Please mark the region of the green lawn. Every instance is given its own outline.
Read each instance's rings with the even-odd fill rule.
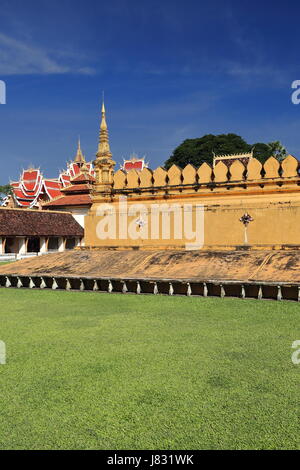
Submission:
[[[300,337],[300,306],[296,303],[268,301],[133,295],[0,289],[0,339],[6,342],[8,354],[7,365],[0,365],[0,449],[283,449],[300,449],[299,425],[300,367],[291,363],[291,343]]]

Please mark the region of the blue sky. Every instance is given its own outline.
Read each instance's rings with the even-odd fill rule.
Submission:
[[[77,137],[80,133],[84,154],[88,160],[93,159],[97,148],[101,96],[104,89],[111,146],[114,158],[119,163],[133,152],[146,156],[152,168],[162,164],[185,138],[199,137],[207,133],[237,132],[249,142],[281,140],[289,152],[300,158],[300,107],[291,103],[291,83],[300,77],[300,67],[298,49],[300,4],[295,1],[283,2],[246,0],[224,1],[128,0],[93,1],[0,0],[0,79],[7,83],[7,104],[0,106],[1,161],[2,165],[1,184],[18,177],[21,170],[29,165],[40,166],[46,176],[54,177],[75,154]]]

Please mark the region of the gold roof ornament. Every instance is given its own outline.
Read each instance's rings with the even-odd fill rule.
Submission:
[[[85,162],[85,158],[83,154],[82,153],[80,141],[80,136],[78,139],[78,143],[77,152],[74,161],[75,163],[79,163],[83,164]]]
[[[105,108],[104,101],[103,99],[101,112],[102,116],[100,127],[99,137],[98,150],[96,154],[96,158],[102,157],[106,157],[111,158],[112,156],[110,149],[109,142],[108,130],[106,120],[106,113]]]
[[[102,115],[100,127],[98,149],[96,154],[96,158],[94,162],[93,161],[96,175],[95,194],[100,193],[108,195],[111,191],[113,184],[113,175],[115,163],[112,158],[112,154],[110,150],[109,141],[108,130],[106,120],[106,114],[104,102],[104,98],[102,102],[101,115]]]
[[[253,157],[253,150],[252,148],[251,152],[245,153],[230,154],[216,155],[213,151],[213,169],[221,160],[226,166],[230,166],[234,161],[238,160],[245,165],[249,163]]]

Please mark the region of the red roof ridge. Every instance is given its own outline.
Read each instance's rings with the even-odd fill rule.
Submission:
[[[63,197],[65,197],[65,195],[63,194],[60,195],[53,198],[49,201],[43,203],[42,201],[41,205],[44,206],[45,206],[50,203],[59,199]]]
[[[79,181],[95,181],[95,177],[93,175],[89,174],[87,175],[83,173],[81,173],[75,176],[70,178],[71,183],[72,182]]]
[[[90,194],[89,193],[85,193],[83,194],[75,194],[63,195],[62,197],[55,200],[51,200],[42,206],[46,208],[57,205],[60,206],[81,206],[92,205],[92,199]],[[61,200],[62,204],[59,204]]]

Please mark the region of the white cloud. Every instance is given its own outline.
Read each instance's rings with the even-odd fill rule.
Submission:
[[[262,86],[268,88],[272,87],[274,88],[278,88],[286,87],[289,79],[289,71],[285,69],[281,69],[268,64],[262,65],[259,63],[254,63],[246,65],[242,63],[236,62],[223,62],[224,72],[230,76],[240,80],[242,84],[243,83],[253,88],[253,87]]]
[[[78,66],[78,67],[64,63],[60,63],[47,51],[34,45],[27,43],[21,41],[1,33],[0,34],[0,76],[11,75],[45,74],[64,74],[68,73],[89,74],[95,73],[93,69],[84,65]]]

